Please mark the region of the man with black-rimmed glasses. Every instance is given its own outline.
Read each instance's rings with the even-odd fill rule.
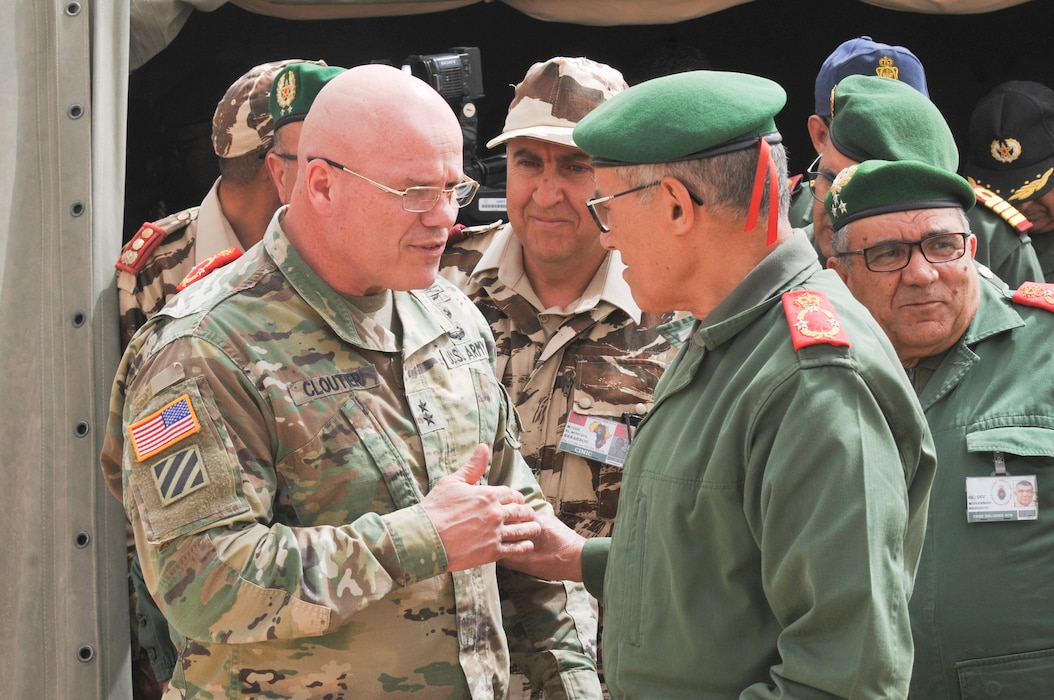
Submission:
[[[887,333],[919,397],[936,446],[938,467],[931,493],[928,526],[910,606],[915,655],[910,697],[932,700],[969,698],[996,689],[1003,698],[1045,697],[1054,684],[1054,617],[1034,614],[1049,604],[1049,583],[1054,574],[1054,511],[1043,507],[1054,495],[1054,348],[1054,284],[1026,283],[1013,293],[979,273],[973,262],[978,240],[970,232],[965,211],[975,203],[971,185],[957,175],[916,161],[868,161],[841,171],[824,200],[835,230],[830,264]],[[1038,503],[1027,509],[1014,508],[1015,487],[1023,482],[1034,490]]]

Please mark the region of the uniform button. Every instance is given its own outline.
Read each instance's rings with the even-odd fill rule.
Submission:
[[[643,415],[647,413],[647,406],[643,403],[638,403],[635,407],[635,412],[639,415]]]
[[[539,318],[539,322],[543,324],[547,323],[549,320],[549,315],[545,314],[541,314],[538,318]]]
[[[588,396],[584,396],[576,400],[578,406],[583,409],[587,409],[591,407],[593,402]]]

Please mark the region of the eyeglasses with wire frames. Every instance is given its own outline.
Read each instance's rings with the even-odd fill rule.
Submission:
[[[619,197],[640,191],[661,184],[661,179],[653,182],[635,187],[612,195],[590,199],[586,201],[586,205],[590,212],[595,222],[603,234],[611,231],[607,222],[609,211],[608,202]],[[705,201],[685,186],[690,197],[697,206],[702,206]]]
[[[481,185],[477,182],[470,179],[459,183],[450,188],[446,188],[431,186],[415,186],[400,190],[389,187],[351,170],[343,165],[327,158],[318,156],[309,156],[307,161],[322,160],[332,167],[338,169],[362,179],[381,190],[400,197],[403,210],[408,212],[419,213],[430,211],[438,202],[441,196],[449,197],[453,194],[453,200],[458,208],[462,208],[470,203]]]
[[[809,190],[813,198],[822,204],[835,178],[830,174],[817,170],[822,153],[811,163],[806,172],[808,178]]]
[[[946,263],[962,258],[965,254],[967,240],[972,233],[940,233],[929,235],[916,242],[900,241],[885,242],[864,249],[849,251],[835,251],[835,257],[863,256],[866,267],[873,272],[889,272],[901,270],[909,265],[915,247],[919,249],[924,258],[931,263]]]

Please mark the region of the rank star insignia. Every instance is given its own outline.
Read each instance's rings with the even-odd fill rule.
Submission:
[[[1012,300],[1016,303],[1040,308],[1044,308],[1050,311],[1054,311],[1054,284],[1048,283],[1024,282],[1013,295]]]
[[[434,417],[430,411],[428,406],[425,401],[419,401],[418,408],[424,421],[429,425],[434,425],[435,421]]]
[[[795,290],[784,294],[782,300],[786,316],[791,329],[791,336],[795,351],[811,345],[825,344],[849,347],[850,343],[839,320],[826,296],[821,292],[809,290]]]

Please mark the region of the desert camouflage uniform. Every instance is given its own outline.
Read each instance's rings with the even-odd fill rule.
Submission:
[[[606,258],[575,312],[556,322],[510,285],[523,277],[522,249],[509,224],[494,233],[485,231],[447,248],[439,273],[459,286],[473,300],[489,322],[498,347],[498,377],[509,392],[521,422],[521,452],[560,518],[585,537],[610,535],[614,522],[622,476],[621,468],[556,449],[571,411],[621,421],[626,417],[634,423],[650,410],[654,388],[667,360],[677,352],[655,329],[674,315],[645,314],[637,307],[621,274],[623,266],[616,252]],[[540,696],[536,691],[526,690],[515,697]],[[547,324],[559,325],[559,330],[545,329]]]
[[[198,207],[193,207],[142,227],[123,249],[117,268],[117,281],[122,345],[127,345],[136,330],[161,309],[176,292],[176,288],[195,265],[229,247],[239,248],[240,244],[231,225],[223,213],[218,196],[219,178]]]
[[[402,326],[402,343],[319,280],[287,242],[276,218],[263,244],[190,288],[145,326],[126,351],[115,384],[102,462],[112,490],[122,495],[133,525],[145,577],[172,626],[180,658],[168,696],[302,698],[396,696],[502,698],[507,690],[509,661],[494,564],[449,574],[442,542],[419,502],[437,480],[465,464],[478,442],[491,443],[494,456],[486,479],[521,490],[536,509],[549,508],[519,454],[507,396],[494,378],[495,347],[484,320],[460,293],[441,280],[425,291],[394,294],[394,310]],[[546,641],[551,697],[593,697],[597,674],[584,640],[595,634],[583,590],[499,570],[534,642]],[[158,453],[139,459],[126,429],[173,402],[188,401],[201,428],[165,444]]]

